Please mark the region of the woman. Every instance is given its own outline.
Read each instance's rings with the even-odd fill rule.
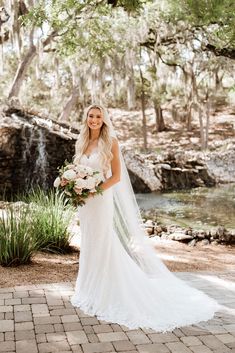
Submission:
[[[120,324],[132,329],[141,327],[163,332],[170,331],[178,327],[196,323],[212,318],[215,312],[220,307],[218,303],[204,293],[190,286],[171,273],[157,255],[156,251],[145,233],[139,210],[119,145],[110,119],[105,108],[99,105],[90,105],[85,112],[81,132],[76,145],[76,153],[74,162],[87,165],[103,174],[102,195],[91,195],[86,201],[85,205],[79,208],[79,213],[81,232],[81,242],[79,272],[76,283],[75,292],[71,300],[72,304],[79,307],[88,315],[96,315],[98,319]]]

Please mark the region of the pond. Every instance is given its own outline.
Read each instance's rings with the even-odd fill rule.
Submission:
[[[177,224],[183,227],[191,227],[194,229],[211,229],[218,226],[223,226],[226,228],[235,229],[235,184],[231,184],[227,185],[223,185],[211,188],[202,187],[189,190],[184,190],[159,193],[154,192],[149,194],[136,194],[137,201],[141,210],[148,210],[153,209],[157,210],[158,220],[165,224]]]

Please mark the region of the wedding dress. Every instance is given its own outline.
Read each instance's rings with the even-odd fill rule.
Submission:
[[[187,284],[170,272],[158,256],[155,249],[151,251],[143,241],[138,243],[138,236],[135,244],[128,247],[123,239],[132,231],[132,219],[128,225],[120,214],[121,210],[117,207],[119,201],[114,196],[115,185],[105,190],[102,194],[88,199],[85,205],[78,208],[78,215],[80,220],[81,234],[79,270],[75,288],[75,292],[71,299],[71,303],[79,308],[85,313],[92,316],[96,315],[98,319],[113,323],[124,325],[130,329],[147,328],[162,332],[171,331],[179,327],[196,323],[210,319],[219,308],[219,304],[211,297]],[[83,154],[80,160],[80,164],[84,164],[102,172],[98,148],[89,157]],[[128,200],[126,199],[127,207],[124,211],[128,213]],[[119,195],[125,197],[119,188]],[[111,175],[111,167],[108,175]]]

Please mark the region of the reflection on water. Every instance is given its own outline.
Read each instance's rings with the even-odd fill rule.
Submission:
[[[146,210],[153,208],[158,211],[159,218],[166,223],[176,223],[185,226],[192,226],[193,228],[204,229],[212,228],[219,225],[223,226],[227,228],[235,229],[235,185],[230,184],[212,188],[208,188],[202,187],[189,190],[160,193],[154,192],[150,194],[136,194],[137,201],[141,209]]]

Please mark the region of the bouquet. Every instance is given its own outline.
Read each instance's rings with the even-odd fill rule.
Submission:
[[[70,163],[70,164],[66,161],[64,166],[59,168],[59,175],[54,181],[54,187],[61,189],[68,198],[71,203],[75,206],[81,206],[85,204],[85,200],[91,193],[102,194],[102,189],[99,187],[103,180],[102,174],[98,171],[96,171],[89,167],[84,165]]]

